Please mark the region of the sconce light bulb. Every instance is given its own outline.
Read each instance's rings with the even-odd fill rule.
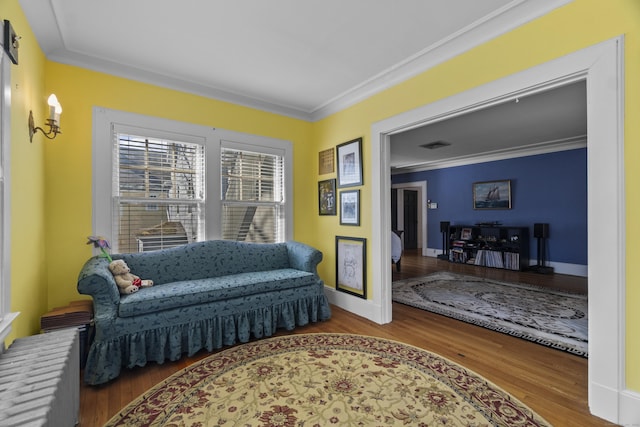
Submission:
[[[57,98],[55,94],[51,94],[48,98],[48,105],[54,107],[58,105],[60,105]]]
[[[62,108],[60,104],[57,104],[55,107],[55,112],[58,116],[59,115],[62,113]]]

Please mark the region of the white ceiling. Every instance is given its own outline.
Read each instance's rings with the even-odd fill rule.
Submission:
[[[572,0],[184,0],[19,0],[41,48],[50,60],[77,66],[311,121],[319,120],[563,5]],[[559,96],[545,100],[545,95],[520,104],[512,112],[507,106],[442,123],[394,137],[392,166],[407,165],[426,152],[431,162],[447,157],[461,158],[482,152],[513,148],[513,139],[498,137],[497,132],[508,120],[509,126],[501,135],[527,135],[519,144],[535,144],[585,133],[586,119],[575,100],[584,98],[583,90],[564,91],[563,95],[574,95],[573,100]],[[438,150],[415,149],[415,145],[443,138],[453,144],[449,147]],[[547,123],[542,129],[539,120],[554,119],[554,128]],[[536,110],[527,110],[528,105],[536,105]]]
[[[400,133],[391,137],[391,156],[390,163],[394,173],[454,166],[512,157],[537,154],[586,146],[587,128],[587,113],[586,82],[583,80],[546,91],[525,96],[497,105]],[[423,145],[440,141],[450,144],[437,149],[426,149]]]
[[[434,65],[540,16],[571,0],[180,0],[20,0],[21,5],[42,49],[49,59],[254,107],[309,120],[316,120],[420,72]]]

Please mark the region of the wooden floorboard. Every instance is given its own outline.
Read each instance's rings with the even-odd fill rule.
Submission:
[[[529,406],[555,426],[562,427],[608,426],[613,425],[589,414],[587,400],[587,359],[507,335],[401,304],[393,303],[393,321],[385,325],[380,325],[336,307],[330,320],[301,327],[291,332],[279,331],[277,335],[296,333],[349,333],[376,336],[398,341],[428,350],[462,365],[489,380]],[[211,354],[203,352],[191,357],[160,365],[153,363],[141,368],[125,369],[119,377],[105,385],[94,387],[81,385],[80,427],[101,426],[131,400],[175,372]],[[446,270],[514,282],[528,283],[586,293],[587,279],[570,276],[523,273],[454,264],[432,258],[422,257],[414,251],[406,251],[401,264],[401,272],[393,272],[394,280],[428,274],[432,272]]]

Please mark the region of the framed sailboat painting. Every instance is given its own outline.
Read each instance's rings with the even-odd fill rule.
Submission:
[[[511,209],[511,180],[502,180],[500,181],[490,181],[473,183],[473,203],[474,209]]]

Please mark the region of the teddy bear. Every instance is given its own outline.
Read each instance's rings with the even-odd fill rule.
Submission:
[[[124,260],[113,260],[109,265],[109,269],[113,275],[117,285],[121,294],[130,294],[138,291],[142,287],[148,287],[153,286],[153,280],[143,280],[138,276],[131,273],[130,269]]]

